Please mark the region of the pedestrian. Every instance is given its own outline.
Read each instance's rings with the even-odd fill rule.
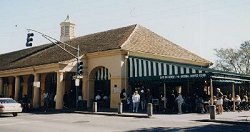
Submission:
[[[69,98],[68,100],[68,95],[67,90],[64,94],[63,99],[65,109],[66,108],[70,107],[68,106],[69,102],[68,103]]]
[[[176,98],[173,90],[170,96],[169,94],[167,101],[168,99],[168,106],[169,108],[171,113],[174,113],[175,111],[175,100]]]
[[[54,100],[53,105],[55,108],[56,104],[56,96],[55,94],[54,98],[53,102]]]
[[[145,106],[146,102],[144,89],[143,88],[140,92],[140,98],[141,110],[144,111],[145,110]]]
[[[146,104],[151,103],[152,103],[152,96],[150,90],[151,89],[147,89],[145,95]]]
[[[217,88],[217,100],[216,104],[218,108],[218,113],[216,114],[222,114],[223,110],[223,94],[220,90],[220,88]]]
[[[128,108],[126,108],[127,104],[127,97],[125,89],[122,89],[121,93],[120,94],[120,100],[122,103],[124,111],[125,110]]]
[[[140,94],[139,96],[138,91],[135,91],[135,92],[132,97],[133,107],[133,112],[138,112],[138,109],[140,101]]]
[[[239,95],[236,95],[235,100],[234,98],[236,108],[240,113],[241,110],[241,101],[242,101]]]
[[[95,97],[95,101],[98,102],[101,100],[101,97],[99,93],[97,93],[97,95]]]
[[[47,93],[44,89],[43,94],[44,108],[44,112],[47,112],[49,105],[49,98],[48,91]]]
[[[181,93],[178,93],[178,95],[176,99],[174,100],[177,102],[178,108],[178,114],[182,114],[182,105],[184,101],[183,97],[182,97]]]

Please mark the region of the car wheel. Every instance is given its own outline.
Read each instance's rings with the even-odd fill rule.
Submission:
[[[18,114],[19,113],[13,113],[13,115],[15,118]]]

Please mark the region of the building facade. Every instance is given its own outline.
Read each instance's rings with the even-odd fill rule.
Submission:
[[[47,44],[0,55],[0,95],[13,98],[20,101],[25,94],[31,100],[33,108],[38,108],[44,106],[43,94],[47,91],[55,100],[55,109],[62,109],[65,104],[64,95],[66,92],[69,96],[69,103],[73,109],[76,102],[82,99],[86,101],[89,108],[95,100],[95,96],[99,93],[102,98],[106,96],[105,101],[102,102],[102,107],[113,108],[117,108],[120,101],[120,93],[122,89],[126,89],[128,95],[138,88],[150,89],[155,98],[160,98],[161,95],[165,97],[174,90],[178,92],[182,91],[186,95],[191,95],[197,91],[204,92],[209,96],[213,97],[213,85],[221,86],[212,82],[223,82],[224,86],[228,86],[231,91],[235,91],[231,87],[238,83],[244,85],[244,90],[249,96],[249,90],[248,83],[250,79],[249,76],[223,72],[214,70],[209,68],[213,63],[196,55],[149,30],[139,25],[131,25],[126,27],[105,31],[79,37],[66,39],[61,36],[64,42],[72,46],[80,48],[80,59],[83,63],[83,74],[80,80],[80,87],[76,87],[74,77],[76,70],[76,59],[55,44]],[[72,28],[65,28],[65,24],[61,24],[64,33],[72,34]],[[61,43],[59,45],[72,53],[78,54],[73,50]],[[72,23],[66,21],[71,27]]]

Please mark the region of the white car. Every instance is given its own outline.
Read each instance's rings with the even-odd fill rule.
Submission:
[[[7,113],[13,114],[13,116],[17,116],[18,114],[18,113],[22,112],[22,108],[20,103],[18,103],[14,100],[11,98],[0,98],[0,114]]]

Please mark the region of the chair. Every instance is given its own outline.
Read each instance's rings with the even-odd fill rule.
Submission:
[[[159,109],[159,99],[152,99],[153,109],[154,111],[158,111]]]

